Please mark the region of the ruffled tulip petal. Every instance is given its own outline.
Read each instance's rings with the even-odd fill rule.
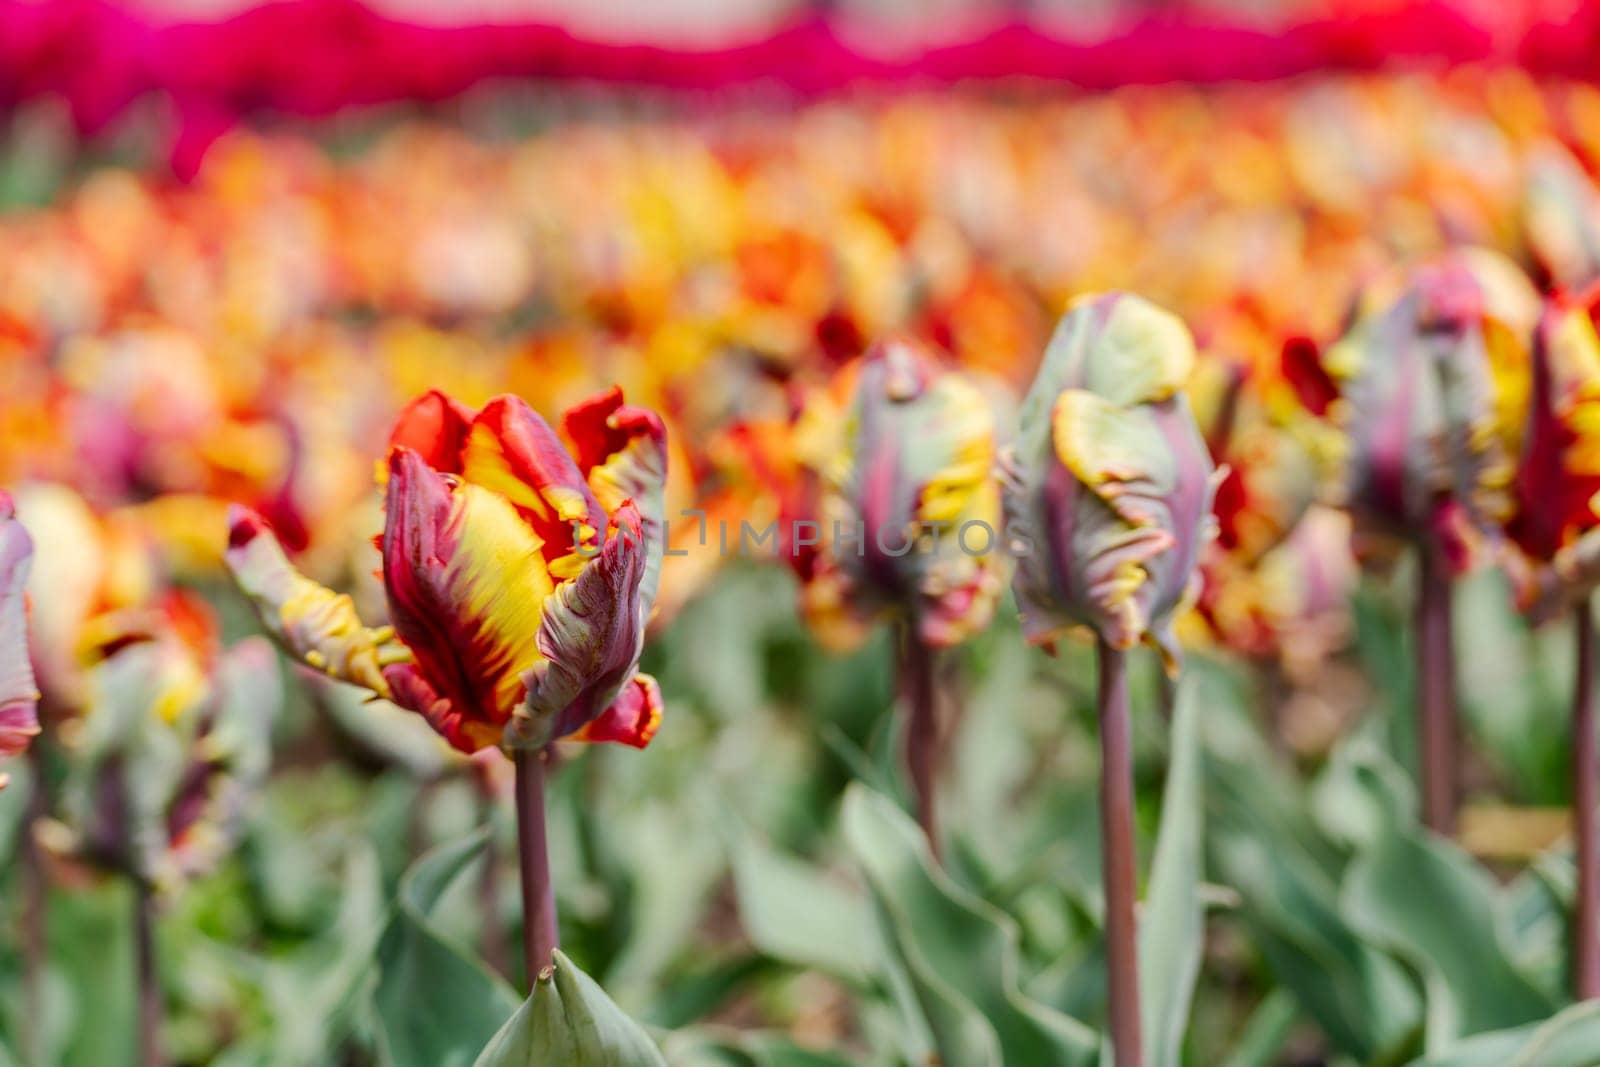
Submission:
[[[443,473],[461,473],[467,440],[476,414],[471,409],[435,389],[415,399],[402,409],[391,432],[389,448],[404,447],[418,453],[430,467]]]
[[[473,718],[437,691],[414,663],[401,663],[385,668],[385,678],[391,690],[393,703],[420,715],[427,724],[457,751],[470,755],[498,744],[502,732],[499,726]]]
[[[436,473],[418,454],[402,447],[391,452],[385,531],[382,540],[384,582],[395,630],[412,652],[423,675],[459,715],[488,729],[503,725],[523,697],[519,673],[538,660],[541,613],[553,587],[538,534],[510,500],[481,486]]]
[[[1182,319],[1141,299],[1115,293],[1082,298],[1074,307],[1088,308],[1097,322],[1094,336],[1095,358],[1084,363],[1082,387],[1121,407],[1162,400],[1175,394],[1190,377],[1195,357],[1194,343]]]
[[[1086,390],[1068,389],[1058,397],[1052,415],[1052,434],[1057,457],[1071,473],[1131,525],[1144,526],[1159,521],[1162,496],[1173,489],[1175,459],[1168,453],[1148,411],[1141,408],[1125,408]]]
[[[19,754],[39,732],[37,717],[38,692],[30,661],[27,639],[27,613],[26,588],[33,543],[16,517],[10,497],[0,491],[0,757]],[[5,776],[0,773],[0,787],[4,786]]]
[[[626,504],[614,515],[604,546],[577,578],[558,587],[546,605],[537,643],[543,658],[523,674],[528,694],[502,744],[508,748],[536,748],[577,732],[597,717],[610,705],[636,668],[642,647],[644,626],[639,597],[646,559],[641,519],[632,504]]]
[[[658,683],[651,675],[635,674],[623,687],[611,704],[597,717],[570,736],[570,740],[589,743],[608,742],[618,743],[641,749],[647,746],[658,730],[663,712],[663,703]]]
[[[359,619],[352,597],[334,592],[296,571],[270,528],[261,517],[237,504],[229,510],[229,542],[224,558],[239,587],[254,604],[268,632],[296,659],[337,680],[365,688],[384,698],[392,696],[383,672],[387,665],[410,657],[404,648],[395,642],[389,627],[369,628]]]
[[[1201,548],[1216,532],[1210,508],[1218,477],[1185,397],[1175,389],[1193,361],[1193,346],[1180,320],[1134,296],[1113,294],[1079,300],[1061,322],[1023,409],[1017,444],[1003,455],[1001,466],[1008,533],[1018,557],[1013,585],[1029,642],[1048,645],[1075,626],[1087,626],[1114,647],[1126,648],[1145,641],[1161,649],[1170,671],[1176,664],[1177,647],[1171,636],[1171,620],[1195,590],[1194,576]]]
[[[639,512],[649,553],[641,593],[647,618],[656,598],[664,549],[667,446],[665,427],[659,415],[645,408],[626,405],[621,388],[613,387],[574,406],[563,415],[563,428],[576,449],[577,465],[601,507],[612,513],[625,501],[631,501]]]
[[[585,557],[580,549],[593,548],[594,539],[605,525],[605,513],[562,443],[550,426],[518,397],[507,395],[493,398],[475,418],[465,447],[462,474],[464,481],[511,501],[538,537],[550,574],[559,579],[571,578],[584,567]]]

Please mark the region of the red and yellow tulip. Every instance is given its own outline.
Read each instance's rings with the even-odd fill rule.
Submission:
[[[661,702],[655,680],[636,671],[662,555],[662,494],[666,462],[664,429],[654,412],[626,405],[616,388],[570,408],[562,421],[573,451],[517,396],[499,396],[478,412],[434,391],[404,409],[392,432],[386,467],[386,520],[379,544],[391,626],[370,629],[357,616],[353,602],[296,573],[262,519],[240,508],[232,516],[228,562],[242,588],[254,599],[269,628],[293,654],[320,671],[418,712],[457,750],[537,748],[559,738],[646,746],[660,722]]]

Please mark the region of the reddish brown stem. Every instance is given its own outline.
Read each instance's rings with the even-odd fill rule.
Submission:
[[[1600,857],[1597,853],[1595,815],[1600,785],[1597,781],[1597,760],[1593,697],[1594,654],[1591,606],[1586,600],[1575,609],[1576,653],[1577,657],[1572,724],[1572,754],[1574,826],[1577,869],[1577,895],[1574,928],[1574,955],[1573,978],[1576,997],[1581,1000],[1600,998],[1600,933],[1597,929],[1597,919],[1600,915]]]
[[[1452,592],[1449,571],[1435,551],[1424,547],[1419,553],[1419,581],[1416,625],[1419,751],[1423,823],[1439,834],[1448,836],[1454,833],[1456,811],[1457,729],[1452,623]]]
[[[134,926],[137,982],[140,1061],[143,1067],[165,1067],[166,1059],[161,1038],[163,1007],[153,938],[154,910],[150,887],[141,879],[135,879]]]
[[[20,836],[21,863],[26,897],[24,919],[26,1005],[32,1063],[46,1063],[44,989],[46,957],[47,891],[43,860],[34,833],[49,810],[44,763],[37,740],[28,753],[30,772],[28,807]]]
[[[492,787],[485,782],[478,781],[480,821],[492,830],[485,846],[479,884],[479,902],[481,914],[481,947],[485,963],[497,973],[506,974],[506,964],[504,945],[505,932],[500,920],[499,897],[500,862],[492,829],[496,800]]]
[[[1117,1067],[1142,1067],[1136,913],[1136,849],[1133,818],[1133,779],[1131,745],[1131,721],[1125,672],[1125,654],[1102,639],[1098,643],[1099,678],[1098,703],[1102,757],[1100,792],[1110,1033]]]
[[[902,658],[903,686],[909,711],[904,740],[904,757],[915,798],[917,817],[936,859],[940,854],[936,816],[935,779],[938,745],[938,731],[934,688],[932,652],[911,629],[904,636],[904,653]]]
[[[540,973],[552,964],[554,948],[558,947],[557,914],[549,868],[545,802],[545,767],[543,751],[518,751],[515,758],[515,791],[523,916],[523,944],[526,979],[531,990]]]

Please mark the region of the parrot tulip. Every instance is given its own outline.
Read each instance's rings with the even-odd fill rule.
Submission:
[[[878,344],[836,376],[832,388],[805,409],[797,432],[816,495],[816,551],[792,555],[802,575],[802,611],[825,644],[847,647],[859,641],[874,621],[892,620],[902,624],[902,680],[910,710],[905,753],[923,826],[936,852],[933,775],[938,746],[932,675],[934,652],[965,640],[988,624],[1002,587],[1004,558],[998,543],[999,490],[993,471],[996,446],[994,419],[989,400],[969,378],[945,367],[912,341],[893,339]]]
[[[615,741],[643,748],[660,722],[661,701],[655,680],[636,671],[660,572],[664,530],[665,431],[658,415],[626,404],[616,388],[573,406],[562,420],[573,451],[518,397],[501,395],[476,412],[436,391],[408,404],[393,427],[385,470],[386,520],[378,542],[391,625],[371,629],[359,619],[349,595],[336,594],[296,572],[260,517],[238,508],[232,515],[226,560],[279,642],[308,665],[420,714],[452,745],[466,753],[497,745],[514,757],[524,911],[524,955],[529,983],[550,962],[557,938],[544,828],[544,750],[554,740]]]
[[[1402,546],[1414,546],[1419,564],[1416,615],[1419,692],[1419,754],[1425,824],[1448,833],[1454,824],[1456,743],[1451,581],[1496,546],[1511,503],[1510,431],[1522,404],[1528,356],[1526,342],[1538,313],[1537,295],[1516,267],[1491,252],[1464,249],[1376,283],[1359,299],[1346,334],[1319,356],[1304,342],[1285,346],[1285,369],[1311,410],[1323,412],[1346,436],[1347,454],[1342,488],[1343,504],[1351,512],[1357,558],[1386,564]]]
[[[660,502],[665,460],[663,429],[654,413],[625,406],[614,389],[567,412],[565,426],[576,447],[575,459],[543,420],[515,396],[499,397],[477,413],[437,392],[426,394],[406,408],[394,427],[386,471],[386,523],[379,544],[391,625],[372,629],[357,617],[353,601],[297,573],[263,520],[242,508],[232,512],[228,563],[241,587],[256,603],[270,632],[307,665],[421,714],[451,744],[467,754],[488,747],[537,749],[558,738],[647,746],[659,722],[661,707],[657,683],[636,671],[662,555]]]
[[[1211,507],[1217,481],[1215,468],[1181,389],[1194,360],[1193,340],[1180,320],[1131,294],[1107,294],[1078,300],[1059,325],[1021,412],[1018,442],[1001,457],[1007,525],[1018,559],[1013,585],[1029,641],[1046,645],[1077,626],[1087,626],[1112,649],[1125,650],[1143,641],[1158,647],[1170,672],[1176,669],[1180,653],[1170,627],[1179,608],[1197,595],[1197,564],[1202,546],[1216,532]]]
[[[1079,298],[1059,324],[1021,412],[1018,442],[1002,459],[1008,529],[1019,555],[1013,586],[1030,642],[1047,643],[1075,626],[1088,626],[1098,638],[1102,837],[1111,1038],[1118,1064],[1141,1063],[1132,772],[1124,651],[1143,640],[1158,647],[1169,670],[1176,670],[1179,652],[1170,627],[1176,611],[1197,592],[1199,553],[1216,525],[1210,514],[1216,479],[1213,462],[1180,386],[1189,378],[1195,353],[1191,334],[1178,318],[1133,295],[1113,293]]]

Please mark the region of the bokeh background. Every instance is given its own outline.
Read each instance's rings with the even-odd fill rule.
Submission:
[[[0,1],[0,470],[38,544],[31,598],[47,732],[0,801],[0,1062],[127,1063],[135,1002],[125,887],[84,858],[84,738],[108,697],[91,669],[133,613],[188,617],[221,649],[259,629],[221,567],[230,502],[265,514],[305,571],[383,616],[371,539],[383,522],[374,470],[397,409],[431,387],[473,404],[513,391],[548,416],[611,382],[666,417],[672,444],[669,502],[760,527],[782,513],[793,481],[795,413],[873,339],[903,332],[949,355],[1011,412],[1061,311],[1080,293],[1126,287],[1181,315],[1202,354],[1189,394],[1241,476],[1199,607],[1181,623],[1203,711],[1186,749],[1169,732],[1155,658],[1135,663],[1137,771],[1146,866],[1174,784],[1190,792],[1162,891],[1205,917],[1184,936],[1200,965],[1176,1063],[1404,1063],[1475,1034],[1537,1024],[1566,1003],[1568,639],[1518,620],[1504,578],[1490,567],[1462,582],[1455,619],[1468,747],[1460,850],[1418,860],[1390,838],[1415,823],[1408,573],[1358,575],[1339,514],[1318,504],[1325,447],[1279,369],[1285,340],[1336,337],[1356,292],[1396,264],[1455,246],[1492,248],[1546,289],[1600,277],[1599,4],[1379,0],[732,2],[178,2]],[[669,561],[646,660],[668,703],[660,734],[645,752],[575,745],[553,779],[554,848],[566,951],[681,1064],[927,1063],[940,1013],[975,1012],[1000,1034],[1037,1006],[1095,1023],[1103,1012],[1092,653],[1069,644],[1053,659],[1024,647],[1009,603],[989,630],[940,663],[948,874],[923,875],[892,824],[841,824],[840,797],[856,781],[903,800],[893,718],[895,652],[887,629],[848,653],[824,649],[800,620],[792,568],[760,551],[732,559],[683,541]],[[169,818],[172,878],[157,928],[167,1045],[180,1063],[440,1063],[437,1036],[405,1028],[417,1002],[489,1035],[506,1015],[511,980],[516,900],[507,764],[458,759],[418,720],[274,660],[240,698],[244,721],[204,833]],[[418,855],[487,823],[497,856],[424,900],[402,876]],[[428,937],[456,947],[449,991],[429,986],[410,955]],[[919,958],[970,959],[966,976],[920,986]],[[40,781],[57,807],[30,811]]]

